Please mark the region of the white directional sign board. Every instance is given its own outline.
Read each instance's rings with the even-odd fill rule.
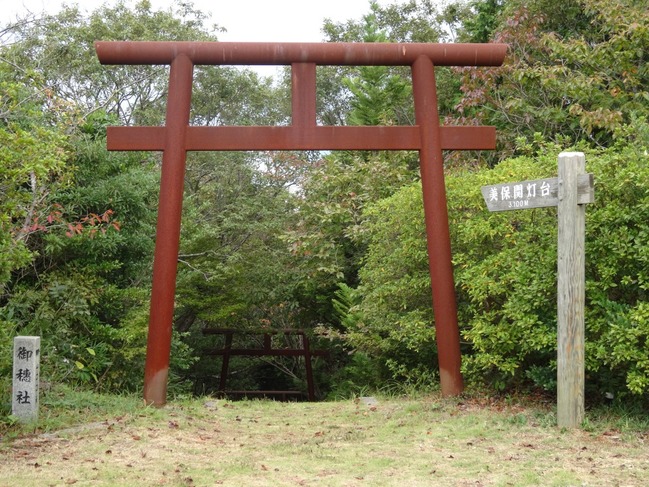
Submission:
[[[489,211],[493,212],[558,206],[559,200],[559,177],[492,185],[480,187],[482,194]],[[593,179],[593,174],[580,174],[578,178],[578,204],[585,204],[594,202]]]

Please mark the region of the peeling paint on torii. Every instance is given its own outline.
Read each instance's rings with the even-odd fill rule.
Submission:
[[[444,395],[459,395],[463,389],[457,310],[453,277],[442,150],[487,150],[495,148],[495,127],[440,126],[438,113],[434,66],[500,66],[508,49],[505,44],[294,43],[155,42],[95,42],[97,53],[101,64],[162,64],[171,66],[166,122],[163,127],[108,127],[108,150],[146,150],[163,151],[163,157],[144,386],[144,399],[148,404],[165,405],[168,378],[186,156],[187,151],[288,150],[419,150],[432,294],[439,362],[441,390]],[[292,124],[288,126],[230,126],[202,127],[189,125],[191,95],[194,65],[290,65],[292,74]],[[411,66],[416,126],[321,126],[316,123],[316,65],[356,65]]]

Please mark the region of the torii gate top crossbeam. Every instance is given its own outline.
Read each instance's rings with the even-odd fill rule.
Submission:
[[[181,58],[187,61],[184,69],[191,70],[194,65],[292,65],[292,124],[288,127],[271,126],[253,127],[234,126],[203,127],[187,126],[182,148],[190,151],[245,150],[416,150],[421,148],[421,134],[418,126],[384,126],[362,127],[318,126],[316,122],[315,102],[316,94],[316,65],[412,65],[422,56],[434,65],[473,66],[496,66],[502,64],[507,48],[506,44],[339,43],[253,43],[126,41],[103,41],[95,44],[99,60],[105,64],[171,64]],[[110,150],[165,150],[168,143],[178,144],[168,137],[168,127],[109,127],[108,132],[108,145]],[[449,150],[486,150],[495,148],[495,127],[446,126],[439,128],[441,148]]]
[[[438,44],[416,43],[245,43],[220,42],[111,41],[99,41],[94,44],[101,64],[169,64],[179,55],[185,55],[196,65],[289,65],[295,63],[312,63],[320,65],[357,65],[411,66],[419,56],[428,57],[435,66],[498,66],[502,64],[507,48],[507,44]]]

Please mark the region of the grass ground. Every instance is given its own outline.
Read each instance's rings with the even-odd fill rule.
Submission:
[[[579,430],[558,430],[551,407],[480,398],[453,400],[432,396],[415,399],[354,400],[314,403],[284,403],[269,401],[226,401],[207,398],[175,401],[160,409],[147,408],[136,398],[119,398],[88,395],[86,402],[77,397],[70,403],[62,393],[58,401],[54,400],[43,411],[42,424],[49,425],[30,434],[6,432],[0,448],[0,485],[187,486],[468,486],[649,486],[649,433],[636,423],[626,428],[624,418],[592,420]]]

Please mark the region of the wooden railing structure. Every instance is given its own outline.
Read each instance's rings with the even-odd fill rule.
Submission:
[[[206,355],[222,357],[221,371],[218,390],[223,395],[249,396],[256,395],[279,397],[284,399],[288,396],[303,395],[302,391],[290,390],[257,390],[251,391],[227,390],[226,386],[229,372],[230,357],[235,356],[266,357],[303,357],[305,366],[307,389],[307,399],[313,402],[316,398],[312,361],[313,357],[326,357],[330,353],[325,350],[311,350],[309,336],[302,330],[293,329],[275,330],[242,330],[230,328],[207,328],[202,330],[204,335],[224,335],[224,348],[210,348],[203,351]],[[263,337],[262,348],[233,348],[233,344],[235,335],[246,336],[256,335]],[[273,337],[282,334],[286,337],[296,337],[298,341],[297,347],[273,347]]]

